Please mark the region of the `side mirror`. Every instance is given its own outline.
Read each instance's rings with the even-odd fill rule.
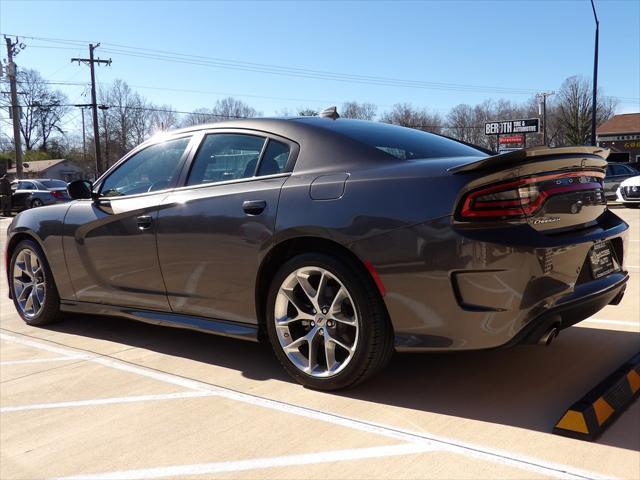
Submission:
[[[89,199],[93,197],[93,185],[91,181],[85,180],[75,180],[68,184],[67,188],[69,195],[72,199]]]

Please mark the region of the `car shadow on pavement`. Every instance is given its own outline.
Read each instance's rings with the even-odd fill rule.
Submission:
[[[551,346],[520,346],[504,350],[446,353],[410,353],[396,354],[387,369],[355,389],[334,393],[347,398],[522,428],[542,432],[549,432],[566,409],[637,352],[640,348],[639,333],[599,329],[573,327],[563,331]],[[109,341],[218,366],[241,371],[244,377],[257,381],[270,379],[292,382],[278,363],[269,346],[190,331],[162,327],[116,318],[68,315],[62,323],[49,326],[50,330]],[[637,430],[637,410],[630,409],[601,436],[598,443],[640,452],[640,435]]]
[[[390,366],[380,375],[348,395],[356,398],[447,415],[507,425],[543,432],[551,432],[554,425],[570,406],[640,350],[640,337],[639,333],[577,327],[573,327],[563,331],[551,346],[518,346],[510,349],[485,351],[434,354],[403,354],[395,356]],[[598,443],[640,451],[640,434],[637,429],[637,411],[627,411],[598,439]],[[635,416],[636,421],[625,421]]]

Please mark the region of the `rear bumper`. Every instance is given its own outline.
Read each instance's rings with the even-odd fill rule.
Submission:
[[[610,211],[606,211],[593,228],[557,235],[550,235],[539,232],[527,225],[498,228],[460,229],[448,218],[401,229],[358,242],[353,249],[361,259],[370,261],[380,277],[386,291],[384,301],[394,328],[396,349],[400,351],[474,350],[496,348],[532,340],[549,323],[559,323],[564,328],[589,317],[608,304],[618,300],[626,285],[628,275],[623,266],[628,225]],[[603,240],[610,240],[621,269],[598,280],[592,279],[587,257],[594,243]]]
[[[536,344],[543,335],[551,328],[565,329],[593,315],[609,304],[617,305],[621,301],[624,294],[629,276],[625,273],[619,272],[577,288],[572,294],[568,295],[556,306],[532,321],[507,343],[502,347],[508,347],[520,344]]]

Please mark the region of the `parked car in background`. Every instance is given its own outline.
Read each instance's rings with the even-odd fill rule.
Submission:
[[[627,207],[636,207],[640,206],[640,175],[635,176],[625,180],[621,183],[616,192],[617,200],[623,203]]]
[[[11,184],[12,196],[12,209],[18,211],[58,203],[66,202],[70,200],[67,190],[67,183],[61,180],[53,179],[23,179],[21,180],[16,180]]]
[[[616,200],[616,192],[621,183],[628,178],[639,175],[640,172],[633,167],[627,164],[610,162],[606,168],[606,173],[604,181],[606,198],[609,200]]]

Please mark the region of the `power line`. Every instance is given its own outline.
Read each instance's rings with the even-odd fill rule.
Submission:
[[[484,86],[437,82],[429,82],[377,76],[350,74],[275,65],[188,54],[112,43],[103,43],[104,47],[109,45],[117,48],[102,48],[105,52],[140,58],[193,65],[253,72],[320,80],[327,80],[383,86],[456,91],[474,93],[533,94],[536,90],[519,88]],[[82,41],[76,40],[44,37],[24,36],[23,38],[76,46],[81,45]],[[606,97],[620,100],[624,103],[637,103],[640,98],[608,96]],[[51,47],[49,48],[74,49],[73,47]]]
[[[124,107],[112,104],[100,104],[98,108],[109,109],[122,109],[138,111],[143,111],[169,113],[191,115],[199,115],[205,117],[209,117],[225,119],[249,119],[258,117],[239,116],[219,114],[197,111],[183,111],[170,109],[151,107],[128,106]],[[430,125],[409,125],[408,128],[425,129],[484,129],[484,125],[474,125],[466,126],[442,124],[432,124]],[[43,108],[55,106],[62,107],[77,107],[77,104],[28,104],[27,107],[41,107]],[[289,117],[296,118],[300,116]]]
[[[106,52],[139,58],[219,68],[313,79],[341,81],[353,83],[426,89],[448,90],[476,92],[484,91],[495,93],[530,94],[536,91],[532,89],[470,85],[439,82],[431,82],[367,75],[350,74],[303,68],[283,66],[196,55],[117,44],[104,43],[104,46],[111,45],[116,48],[102,48]],[[80,45],[80,41],[64,39],[55,39],[43,37],[34,37],[24,36],[30,39]],[[70,47],[58,47],[66,49]]]

